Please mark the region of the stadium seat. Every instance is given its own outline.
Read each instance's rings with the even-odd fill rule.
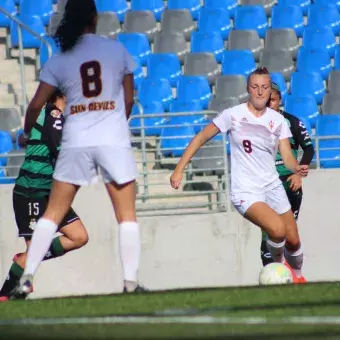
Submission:
[[[338,0],[314,0],[314,4],[321,5],[319,4],[324,4],[328,5],[329,4],[333,4],[337,5],[337,7],[340,11],[340,1]]]
[[[330,27],[324,27],[316,29],[317,28],[306,27],[303,36],[303,46],[313,50],[322,49],[327,49],[331,57],[334,57],[336,44],[336,39],[334,33]]]
[[[238,1],[236,0],[205,0],[204,3],[205,3],[205,7],[214,8],[226,8],[230,13],[232,18],[236,17],[235,16],[236,9],[238,6]]]
[[[266,67],[270,73],[277,72],[282,73],[286,81],[289,81],[291,75],[295,68],[291,53],[288,51],[282,51],[262,50],[260,58],[260,65]]]
[[[200,11],[198,23],[198,30],[205,33],[208,32],[217,32],[221,34],[223,40],[227,40],[229,33],[233,28],[231,21],[230,12],[225,8],[216,8],[202,7]]]
[[[190,41],[191,33],[195,30],[196,26],[193,20],[190,12],[186,9],[178,9],[172,10],[168,9],[163,12],[161,26],[162,24],[162,31],[166,32],[177,33],[182,33],[187,41]]]
[[[173,99],[171,85],[167,79],[161,79],[155,80],[146,78],[141,81],[138,91],[138,96],[139,100],[142,105],[147,105],[152,102],[156,101],[157,102],[161,102],[164,108],[164,110],[168,111],[171,103]]]
[[[172,53],[176,54],[181,62],[182,64],[184,61],[185,55],[189,52],[185,38],[182,33],[176,33],[160,32],[156,34],[154,42],[154,53]]]
[[[251,30],[256,29],[260,37],[260,38],[264,38],[268,27],[267,17],[264,8],[261,6],[239,6],[236,10],[234,27],[238,30]]]
[[[227,76],[223,75],[218,77],[216,81],[216,85],[215,94],[217,99],[221,100],[225,100],[231,97],[235,97],[241,103],[247,102],[248,98],[247,85],[245,77],[242,75],[231,75]]]
[[[288,95],[286,98],[284,108],[285,111],[301,119],[307,120],[312,128],[315,128],[316,121],[319,114],[318,106],[316,101],[313,95],[297,96],[299,95]]]
[[[50,17],[49,23],[48,25],[47,32],[49,36],[54,36],[60,23],[62,19],[62,15],[60,13],[56,12],[54,12]]]
[[[176,54],[155,53],[151,55],[148,61],[147,67],[148,73],[148,78],[153,80],[162,79],[167,79],[172,87],[176,87],[178,81],[182,74],[180,62]]]
[[[98,14],[98,17],[96,31],[97,34],[111,38],[116,38],[117,35],[121,32],[121,28],[119,20],[116,13],[112,12],[104,12]]]
[[[254,57],[251,51],[245,50],[232,50],[223,52],[222,67],[222,75],[243,75],[247,77],[250,73],[256,69],[256,65]]]
[[[218,114],[222,111],[240,104],[240,102],[236,97],[232,97],[224,99],[220,99],[215,97],[210,101],[209,105],[208,110],[214,111]],[[216,114],[210,115],[212,114],[208,114],[208,118],[213,118],[217,115]]]
[[[184,75],[201,75],[206,77],[211,85],[215,83],[216,77],[220,74],[219,67],[213,54],[211,53],[191,53],[186,55],[184,65]]]
[[[167,121],[167,117],[151,117],[149,118],[144,118],[143,122],[144,126],[145,136],[159,136],[162,130],[162,126],[166,125]],[[129,124],[131,131],[132,135],[139,135],[142,133],[141,130],[142,118],[134,118],[141,114],[139,107],[135,104],[133,107],[130,120],[129,119]],[[151,102],[150,103],[143,105],[142,108],[143,115],[152,114],[160,114],[164,113],[164,109],[161,102]]]
[[[261,41],[258,34],[256,30],[232,30],[229,35],[228,40],[228,44],[227,46],[228,50],[249,50],[254,54],[255,61],[259,61],[260,53],[263,49]]]
[[[154,36],[158,30],[156,21],[153,12],[149,11],[130,11],[126,13],[124,24],[124,32],[131,33],[135,32],[144,34],[148,37],[149,41],[153,41]]]
[[[297,52],[299,47],[299,42],[296,34],[294,30],[287,28],[281,29],[269,29],[266,34],[265,41],[265,50],[282,50],[286,51],[291,52],[293,59],[296,59]]]
[[[287,96],[287,88],[286,83],[284,77],[282,73],[274,72],[273,71],[270,75],[272,80],[272,82],[274,82],[279,86],[283,103]]]
[[[43,67],[46,62],[49,58],[47,45],[43,43],[41,43],[40,48],[40,64],[41,68]],[[45,36],[44,39],[45,40],[50,44],[52,51],[52,55],[60,52],[60,49],[53,38]]]
[[[278,4],[281,5],[287,6],[296,5],[300,7],[304,15],[306,16],[308,13],[309,8],[311,3],[311,0],[278,0]]]
[[[326,140],[319,140],[320,164],[321,168],[340,168],[340,139],[330,139]],[[340,115],[319,115],[316,126],[316,136],[325,136],[340,135]],[[333,150],[322,150],[327,148],[333,148]]]
[[[200,132],[205,125],[207,125],[208,121],[202,113],[201,115],[195,114],[180,116],[171,116],[169,121],[169,125],[182,125],[186,124],[191,125],[196,133]],[[202,112],[203,110],[201,102],[198,100],[192,100],[184,102],[178,100],[174,100],[170,106],[170,112],[174,113],[195,112]]]
[[[201,6],[201,1],[199,0],[168,0],[168,9],[172,10],[175,9],[188,9],[191,13],[193,19],[196,20],[198,19],[199,13]]]
[[[21,0],[19,9],[20,13],[20,15],[29,16],[40,16],[41,19],[44,26],[46,26],[49,24],[50,16],[51,16],[53,12],[52,7],[52,1],[50,0]]]
[[[12,138],[9,132],[7,131],[0,130],[0,155],[8,154],[8,153],[13,149]],[[8,158],[4,157],[0,157],[0,166],[6,166],[8,161]]]
[[[13,150],[9,152],[9,156],[13,156],[15,157],[8,157],[8,160],[6,169],[6,173],[7,177],[12,177],[13,183],[19,174],[20,168],[24,161],[25,157],[23,153],[23,150]]]
[[[146,10],[151,11],[153,12],[157,21],[160,21],[163,12],[165,7],[164,4],[163,0],[131,0],[131,10],[136,11],[142,11]]]
[[[316,102],[320,105],[324,96],[326,91],[321,75],[318,73],[294,72],[291,77],[291,87],[290,92],[294,95],[301,96],[310,95],[314,95]]]
[[[18,15],[18,19],[28,26],[37,33],[42,36],[46,33],[42,22],[40,16],[26,16]],[[22,35],[23,47],[29,49],[36,49],[40,48],[41,42],[35,37],[26,31],[27,30],[22,29]],[[17,24],[12,20],[10,31],[11,31],[11,47],[18,47],[18,39]]]
[[[198,100],[201,102],[203,110],[207,108],[212,95],[209,83],[206,77],[202,76],[183,76],[178,80],[177,93],[177,100],[180,102],[186,102],[194,100]]]
[[[21,128],[16,132],[15,141],[15,149],[17,150],[21,150],[25,149],[19,144],[19,137],[24,133],[24,129],[22,128]]]
[[[142,66],[146,66],[147,62],[148,59],[151,54],[151,51],[149,42],[146,35],[145,34],[137,33],[121,33],[117,35],[117,40],[124,44],[124,45],[128,51],[131,55],[136,57],[139,59]]]
[[[133,73],[134,77],[134,86],[135,90],[139,90],[138,89],[142,81],[145,77],[144,74],[143,69],[138,58],[137,57],[133,57],[136,64],[136,68]]]
[[[332,70],[331,59],[328,52],[325,50],[310,50],[306,48],[301,47],[298,53],[297,67],[297,71],[308,72],[316,72],[320,73],[323,79],[327,81],[330,71]]]
[[[1,5],[3,8],[4,9],[13,15],[14,15],[18,12],[17,11],[13,0],[3,0]],[[0,13],[0,27],[4,27],[9,28],[11,24],[11,19],[10,19],[6,16],[4,14]]]
[[[272,28],[274,29],[291,28],[295,30],[297,37],[302,38],[305,27],[304,21],[303,14],[301,7],[296,5],[285,6],[283,5],[279,5],[272,8]]]
[[[334,70],[330,72],[328,82],[328,90],[331,94],[332,93],[339,95],[340,83],[340,70]]]
[[[206,33],[198,32],[193,32],[191,39],[191,52],[196,53],[205,52],[209,52],[214,54],[217,61],[221,63],[224,49],[224,43],[222,37],[219,33],[215,32]]]
[[[160,143],[161,153],[165,156],[181,157],[183,154],[185,149],[195,135],[195,132],[192,126],[184,125],[183,126],[169,127],[163,127],[161,134],[161,139]]]
[[[126,12],[130,9],[128,5],[127,0],[113,0],[115,1],[109,0],[96,0],[96,3],[98,12],[115,12],[117,15],[121,24],[122,23],[124,22]],[[60,12],[60,10],[57,11]]]
[[[270,17],[272,8],[276,3],[278,1],[274,0],[240,0],[240,4],[241,6],[250,5],[262,5],[264,8],[268,17],[269,15]]]
[[[322,112],[324,115],[331,114],[339,114],[340,116],[340,98],[338,94],[335,94],[329,93],[324,96],[322,104]]]
[[[326,26],[330,26],[332,28],[335,35],[339,35],[340,31],[340,15],[336,4],[312,4],[309,9],[308,16],[308,26],[313,28],[317,28]]]
[[[21,126],[21,117],[18,111],[14,108],[0,108],[0,130],[3,131],[7,131],[11,136],[13,141],[15,141],[17,132],[20,130]]]

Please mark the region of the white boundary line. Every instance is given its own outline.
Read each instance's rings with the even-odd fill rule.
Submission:
[[[278,318],[256,317],[224,317],[202,316],[174,316],[166,317],[140,316],[109,316],[107,317],[89,317],[67,318],[28,319],[23,319],[8,321],[0,321],[0,326],[28,325],[45,326],[59,325],[96,324],[204,324],[208,325],[213,324],[236,325],[267,325],[271,324],[275,325],[280,324],[317,325],[340,325],[340,316],[298,316]]]

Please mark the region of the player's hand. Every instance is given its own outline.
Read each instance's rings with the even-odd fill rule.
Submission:
[[[309,170],[309,166],[307,165],[298,165],[296,168],[296,174],[300,175],[302,177],[306,177],[308,174]]]
[[[18,142],[19,146],[25,148],[27,145],[28,138],[24,134],[20,134],[18,138]]]
[[[170,178],[170,183],[173,189],[178,189],[180,185],[183,178],[183,173],[180,171],[175,169],[175,170],[172,174]]]
[[[301,176],[297,174],[294,174],[289,177],[288,177],[287,181],[290,182],[290,189],[294,192],[300,189],[302,185],[302,180]]]

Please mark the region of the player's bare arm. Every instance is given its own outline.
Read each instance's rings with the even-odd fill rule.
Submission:
[[[134,81],[133,74],[127,74],[129,75],[125,75],[123,79],[123,84],[125,100],[125,104],[126,114],[127,119],[128,119],[132,111],[132,108],[134,104]]]
[[[195,154],[199,149],[202,146],[209,140],[218,134],[220,131],[214,123],[210,123],[200,132],[194,137],[186,149],[178,164],[177,165],[175,170],[171,176],[170,179],[171,186],[175,189],[178,189],[183,177],[183,172],[185,168]]]

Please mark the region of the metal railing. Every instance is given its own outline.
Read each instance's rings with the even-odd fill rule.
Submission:
[[[32,35],[44,44],[46,45],[49,57],[53,56],[52,55],[52,48],[49,42],[47,41],[34,31],[28,26],[20,20],[14,15],[13,15],[2,7],[0,5],[0,12],[9,18],[17,24],[18,36],[19,57],[20,67],[21,82],[23,99],[23,112],[25,113],[27,108],[28,102],[26,87],[25,68],[24,70],[25,65],[24,60],[24,52],[22,36],[22,28],[29,32]],[[9,57],[11,55],[6,55]],[[6,35],[9,37],[9,34]],[[6,47],[9,48],[9,46]]]

